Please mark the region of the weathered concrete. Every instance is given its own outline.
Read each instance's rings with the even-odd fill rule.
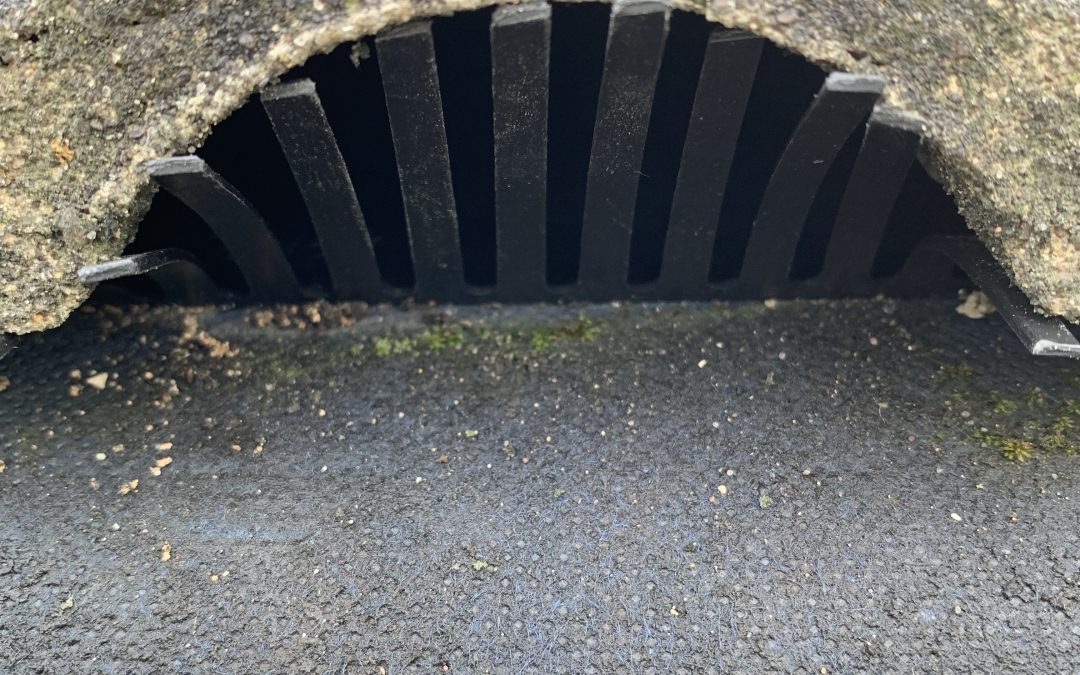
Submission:
[[[489,0],[346,1],[315,0],[303,3],[217,1],[187,2],[16,0],[0,18],[0,331],[22,333],[56,326],[87,296],[74,277],[78,266],[116,255],[131,238],[152,193],[140,168],[150,159],[195,148],[212,127],[263,85],[317,53],[410,18],[450,13],[489,4]],[[754,31],[830,67],[886,76],[888,102],[926,118],[932,162],[970,222],[1006,263],[1017,282],[1046,311],[1080,319],[1080,118],[1080,5],[1070,0],[1021,6],[997,1],[866,3],[855,0],[821,0],[812,3],[766,0],[750,4],[718,0],[708,7],[696,0],[674,3],[680,8],[704,13],[725,24]]]

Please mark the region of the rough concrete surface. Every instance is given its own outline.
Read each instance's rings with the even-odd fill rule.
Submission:
[[[12,0],[0,19],[0,331],[25,333],[58,325],[88,294],[75,280],[77,267],[117,255],[131,238],[151,195],[143,165],[150,159],[195,150],[211,128],[262,86],[317,53],[415,17],[445,14],[490,4],[488,0],[314,0],[307,2],[40,0]],[[756,32],[830,67],[886,77],[888,102],[925,119],[931,161],[962,211],[1033,301],[1049,312],[1080,319],[1080,115],[1080,9],[1075,0],[1015,3],[978,0],[933,3],[842,0],[744,2],[684,0],[673,4],[732,26]]]
[[[958,316],[949,302],[796,304],[376,311],[346,327],[277,328],[274,318],[199,310],[185,326],[180,311],[79,313],[58,331],[28,339],[0,368],[6,387],[0,396],[0,669],[6,672],[649,672],[1074,672],[1080,657],[1077,459],[1040,446],[1023,465],[1004,460],[997,445],[1010,437],[1040,439],[1056,422],[1075,413],[1080,363],[1028,358],[996,315],[977,322]],[[335,321],[324,307],[319,326]]]

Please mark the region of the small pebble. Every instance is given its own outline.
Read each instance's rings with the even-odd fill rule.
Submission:
[[[776,22],[782,25],[789,25],[795,23],[799,17],[798,11],[793,8],[789,8],[782,11],[776,16]]]

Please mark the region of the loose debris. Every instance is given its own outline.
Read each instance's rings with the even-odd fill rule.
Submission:
[[[232,348],[228,342],[217,339],[198,327],[198,319],[193,315],[188,315],[183,318],[184,329],[179,339],[179,344],[194,343],[206,349],[210,358],[229,358],[237,356],[240,351]]]
[[[160,476],[161,470],[171,464],[174,460],[170,457],[163,457],[156,460],[154,464],[149,469],[150,474],[153,476]]]
[[[167,562],[171,560],[172,552],[171,544],[167,540],[162,544],[160,558],[162,562]]]
[[[987,296],[981,291],[975,291],[967,295],[967,296],[961,304],[956,307],[956,312],[961,315],[971,319],[981,319],[995,312],[997,310]]]
[[[84,380],[86,384],[100,391],[105,389],[107,385],[109,377],[108,373],[103,372],[87,378]]]
[[[48,145],[58,163],[65,169],[76,154],[71,148],[69,142],[60,137],[55,137],[49,141]]]
[[[347,327],[367,314],[368,306],[365,302],[345,302],[331,303],[324,300],[300,305],[278,305],[274,307],[251,311],[245,317],[246,322],[258,328],[273,326],[298,330],[306,330],[310,328],[326,329],[336,327]]]
[[[118,487],[117,492],[119,495],[124,496],[129,494],[137,490],[139,483],[139,479],[133,479],[123,483]]]

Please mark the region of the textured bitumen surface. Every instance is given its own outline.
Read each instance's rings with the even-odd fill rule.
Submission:
[[[977,322],[957,316],[948,301],[727,305],[375,310],[347,328],[254,327],[241,311],[197,311],[190,316],[237,353],[212,355],[213,340],[184,340],[180,311],[84,312],[56,332],[26,340],[0,367],[9,384],[0,395],[0,669],[4,672],[709,672],[777,670],[811,672],[1077,672],[1080,656],[1077,459],[1043,450],[1021,466],[975,441],[981,426],[1008,435],[1037,434],[1078,391],[1078,363],[1028,358],[996,315]],[[99,371],[111,374],[103,391],[88,382]],[[174,460],[153,476],[148,467],[163,456]],[[117,488],[136,478],[137,488],[122,496]]]

